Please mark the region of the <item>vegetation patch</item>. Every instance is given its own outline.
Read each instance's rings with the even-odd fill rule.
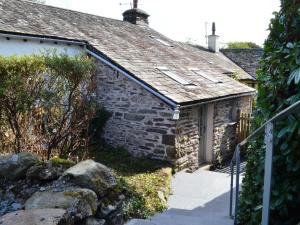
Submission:
[[[270,33],[264,45],[264,53],[261,63],[261,69],[258,73],[257,77],[259,82],[257,103],[253,123],[253,128],[256,129],[273,116],[300,100],[300,0],[281,0],[281,9],[278,13],[274,13],[274,18],[272,19],[269,27]],[[300,153],[299,149],[300,129],[300,112],[296,112],[287,116],[287,118],[275,123],[272,179],[269,225],[286,225],[299,224],[300,218],[299,210],[300,208]],[[243,183],[238,219],[239,224],[255,225],[261,223],[263,195],[265,154],[266,148],[263,142],[263,135],[252,142],[248,150],[248,157],[246,169],[246,174]]]
[[[54,157],[50,159],[51,163],[55,166],[59,166],[61,165],[67,167],[71,167],[75,165],[75,162],[68,160],[57,157]]]
[[[70,56],[53,52],[43,54],[39,55],[0,57],[0,149],[1,153],[13,152],[17,153],[24,150],[36,153],[44,158],[48,159],[55,155],[66,157],[75,155],[83,149],[88,149],[97,129],[92,125],[97,123],[98,111],[95,99],[95,66],[93,60],[84,55]]]
[[[172,170],[169,164],[145,158],[134,158],[125,150],[121,148],[114,149],[107,147],[105,149],[101,148],[95,149],[92,153],[93,159],[113,169],[117,175],[118,181],[118,190],[124,193],[126,197],[125,205],[123,206],[123,210],[125,218],[146,218],[157,212],[161,211],[167,207],[167,199],[170,193],[170,183],[172,175]]]
[[[237,42],[230,42],[228,43],[228,47],[226,48],[233,49],[245,49],[260,48],[260,46],[252,42],[241,42],[235,41]]]

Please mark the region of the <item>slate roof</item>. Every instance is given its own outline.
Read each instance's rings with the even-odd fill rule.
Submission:
[[[238,80],[242,81],[243,80],[252,80],[253,78],[250,74],[236,64],[235,61],[232,60],[221,52],[215,53],[212,52],[205,48],[201,46],[193,46],[200,50],[202,55],[203,54],[206,55],[206,60],[207,58],[210,62],[214,62],[214,66],[219,69],[220,72],[223,73],[230,75],[230,73],[234,73],[238,79]]]
[[[233,96],[241,94],[252,94],[254,90],[230,78],[222,73],[225,68],[217,63],[210,53],[188,45],[174,41],[166,37],[147,26],[140,26],[121,21],[45,5],[14,0],[0,0],[0,32],[15,32],[25,34],[52,36],[75,40],[83,40],[89,43],[93,48],[106,56],[115,64],[127,70],[130,74],[143,82],[154,90],[165,96],[178,104],[184,105],[194,103],[200,101],[206,101],[226,96]],[[172,72],[196,85],[192,88],[187,87],[179,83],[158,70],[157,67],[168,67]],[[189,70],[189,68],[198,68],[217,79],[222,81],[222,83],[213,83]],[[172,46],[167,46],[153,37],[159,38]]]
[[[225,49],[221,50],[224,54],[225,55],[239,66],[242,68],[255,79],[256,79],[256,72],[259,67],[260,67],[259,62],[264,52],[262,48],[255,48],[253,49]]]

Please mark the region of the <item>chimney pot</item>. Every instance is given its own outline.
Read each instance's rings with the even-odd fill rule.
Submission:
[[[138,8],[138,0],[133,0],[133,8]]]
[[[216,29],[215,22],[213,22],[212,25],[212,35],[215,35]]]
[[[138,0],[134,0],[133,3],[133,8],[125,11],[123,14],[123,21],[125,21],[129,22],[133,24],[142,25],[147,25],[148,27],[148,19],[149,15],[144,11],[138,8],[137,9],[138,4]]]
[[[208,38],[208,49],[215,53],[219,52],[219,36],[215,34],[216,32],[216,26],[214,21],[212,24],[212,35],[209,35]]]

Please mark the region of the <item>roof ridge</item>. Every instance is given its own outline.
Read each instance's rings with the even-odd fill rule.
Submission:
[[[38,5],[42,7],[47,7],[62,10],[66,11],[73,12],[86,15],[93,16],[100,18],[107,19],[120,22],[123,23],[128,23],[128,22],[121,20],[108,17],[106,17],[90,13],[80,11],[76,10],[70,9],[65,8],[51,5],[48,5],[46,1],[46,3],[33,2],[29,0],[8,0],[10,1],[14,1],[18,3],[22,3],[21,2],[28,4]]]

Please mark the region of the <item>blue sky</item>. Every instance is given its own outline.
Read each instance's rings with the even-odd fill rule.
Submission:
[[[205,23],[208,22],[208,33],[210,34],[211,31],[210,22],[216,22],[217,33],[220,37],[220,42],[239,41],[251,41],[256,43],[262,45],[268,34],[267,28],[273,12],[279,10],[280,0],[184,0],[139,0],[139,7],[147,12],[150,16],[150,26],[165,35],[173,39],[180,41],[184,41],[191,40],[201,45],[205,45]],[[46,0],[47,4],[102,16],[118,19],[122,19],[122,12],[130,7],[131,0]]]

